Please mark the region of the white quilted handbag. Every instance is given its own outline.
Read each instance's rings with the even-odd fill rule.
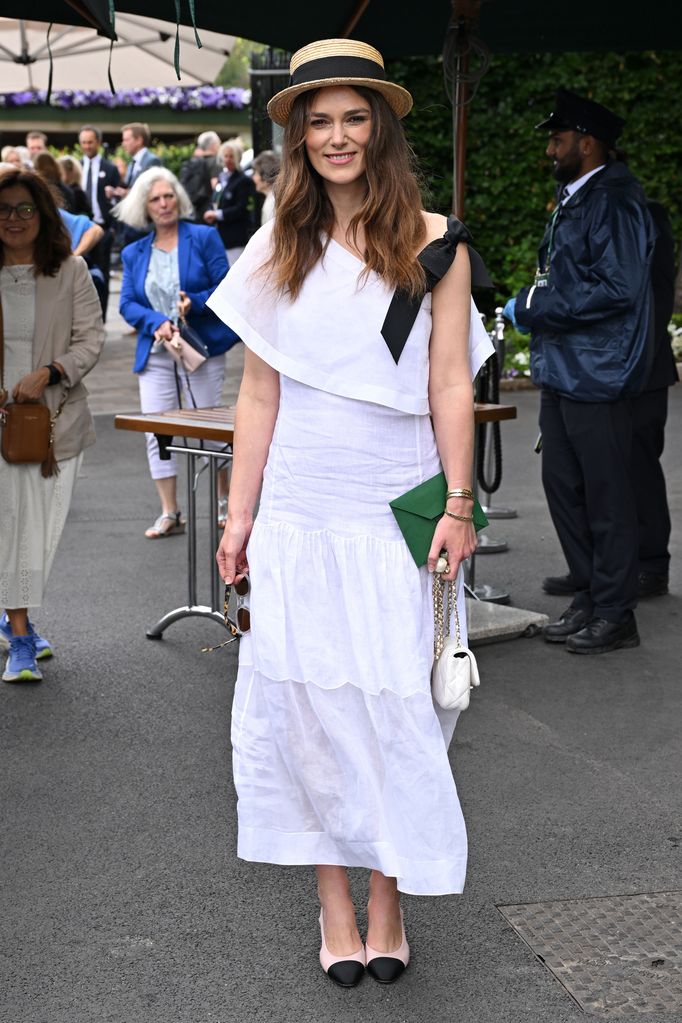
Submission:
[[[456,598],[456,580],[451,583],[443,581],[442,574],[436,571],[433,575],[434,632],[434,662],[432,672],[432,692],[434,700],[442,709],[463,711],[469,706],[471,689],[480,685],[478,667],[473,653],[461,643],[460,623]],[[454,610],[456,637],[449,637],[449,626]],[[444,603],[447,605],[447,619],[444,614]],[[447,587],[447,600],[444,601],[444,592]]]

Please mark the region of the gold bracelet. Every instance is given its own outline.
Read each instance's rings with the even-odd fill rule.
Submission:
[[[473,516],[465,516],[453,513],[445,509],[443,513],[448,516],[459,521],[468,522],[473,522]]]
[[[446,492],[446,502],[450,497],[461,498],[465,498],[474,501],[474,494],[472,490],[468,488],[455,488]]]

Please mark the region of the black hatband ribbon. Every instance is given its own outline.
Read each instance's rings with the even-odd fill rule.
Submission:
[[[361,78],[386,81],[386,72],[379,63],[370,59],[359,57],[337,55],[309,60],[300,65],[293,73],[290,78],[290,86],[294,86],[327,79],[348,78]]]
[[[456,254],[457,245],[461,242],[470,243],[472,236],[463,223],[453,216],[449,216],[444,236],[431,242],[421,251],[417,257],[425,272],[426,278],[426,291],[432,291],[451,266]],[[423,296],[411,298],[407,292],[401,289],[396,289],[380,331],[397,365],[420,309]],[[492,288],[493,285],[483,261],[479,254],[469,245],[472,287]]]

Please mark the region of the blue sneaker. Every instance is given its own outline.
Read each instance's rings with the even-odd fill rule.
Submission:
[[[53,656],[53,652],[50,642],[36,632],[32,624],[29,619],[28,626],[28,634],[34,639],[36,650],[36,659],[41,660],[49,658]],[[6,611],[0,618],[0,634],[9,644],[12,638],[12,632]]]
[[[43,677],[37,666],[36,657],[35,640],[30,636],[11,637],[9,653],[2,679],[7,682],[40,681]]]

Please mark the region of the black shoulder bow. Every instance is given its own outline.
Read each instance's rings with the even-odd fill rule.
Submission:
[[[454,216],[449,216],[444,236],[431,242],[421,251],[417,257],[425,272],[426,280],[426,291],[431,291],[442,278],[450,267],[455,257],[457,245],[461,242],[470,243],[471,235],[465,225]],[[402,289],[396,289],[382,326],[381,332],[397,365],[419,311],[423,297],[410,298],[409,294]],[[469,254],[471,266],[472,287],[492,288],[493,285],[481,256],[469,244]]]

